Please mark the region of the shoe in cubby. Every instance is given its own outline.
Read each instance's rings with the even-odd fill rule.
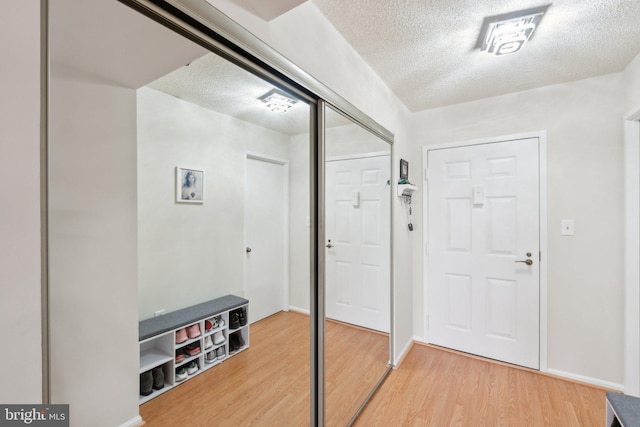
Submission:
[[[185,380],[188,376],[185,367],[180,367],[175,369],[175,382],[177,383]]]
[[[199,369],[199,366],[197,361],[193,361],[186,365],[186,371],[187,375],[192,375],[196,373]]]
[[[200,328],[199,323],[196,323],[186,328],[188,338],[191,339],[195,338],[201,335],[201,331]]]
[[[192,343],[185,346],[184,349],[185,354],[191,357],[198,355],[201,351],[200,341],[196,341]]]
[[[217,350],[213,350],[205,354],[205,362],[208,364],[214,363],[217,359],[217,355],[216,354]]]
[[[248,325],[247,324],[247,319],[246,310],[244,307],[237,310],[238,314],[240,327]]]
[[[153,392],[153,388],[154,382],[153,375],[151,370],[141,373],[140,376],[140,395],[144,396],[148,396]]]
[[[222,347],[218,347],[215,351],[215,353],[217,360],[219,360],[224,359],[225,355],[226,355],[224,346],[220,346]]]
[[[184,350],[184,348],[180,348],[176,350],[175,355],[175,361],[176,363],[180,363],[185,360],[186,356]]]
[[[219,345],[225,342],[225,340],[224,333],[221,331],[219,331],[213,334],[213,342],[215,345]]]
[[[208,336],[206,336],[204,340],[204,346],[205,350],[212,348],[214,345],[210,335]]]
[[[154,368],[153,368],[152,372],[153,384],[153,389],[155,390],[159,390],[163,388],[164,388],[165,383],[163,366],[159,366]]]
[[[233,330],[239,328],[240,326],[240,320],[238,311],[234,311],[230,313],[229,318],[229,328]]]
[[[182,328],[177,331],[176,332],[176,344],[179,344],[184,342],[188,340],[188,338],[186,328]]]

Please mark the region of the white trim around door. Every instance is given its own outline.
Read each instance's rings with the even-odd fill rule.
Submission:
[[[539,215],[540,234],[539,238],[540,248],[540,309],[539,325],[540,329],[539,358],[539,371],[548,372],[548,330],[547,307],[547,258],[548,254],[547,223],[547,134],[545,130],[536,132],[508,135],[443,144],[423,146],[423,160],[426,156],[426,153],[430,150],[461,147],[531,138],[539,138]],[[428,306],[426,290],[423,294],[423,310],[424,340],[429,343]],[[427,209],[426,194],[423,198],[423,224],[427,224],[428,209]],[[427,254],[427,243],[423,238],[422,247],[422,258],[423,264]],[[428,269],[424,265],[423,270],[423,283],[428,285]],[[427,180],[426,165],[423,164],[423,183]]]
[[[625,292],[624,373],[624,392],[629,395],[640,396],[640,272],[639,268],[640,262],[640,105],[624,116],[625,205]]]
[[[247,178],[246,174],[247,170],[247,160],[257,160],[271,163],[283,166],[283,186],[282,190],[283,198],[283,245],[282,274],[283,280],[282,287],[282,311],[289,311],[290,308],[289,303],[289,225],[289,161],[260,153],[246,151],[245,154],[245,183]],[[245,272],[243,280],[243,289],[246,296],[247,288],[247,279],[246,275],[247,267],[246,263],[247,261],[245,256],[243,272]],[[245,245],[247,240],[246,235],[246,223],[245,226]]]

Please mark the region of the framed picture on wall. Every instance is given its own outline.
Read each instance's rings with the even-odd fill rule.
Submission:
[[[176,202],[183,203],[198,203],[202,204],[204,201],[204,171],[196,169],[176,166]]]
[[[400,179],[403,180],[408,180],[408,161],[401,159],[400,162]]]

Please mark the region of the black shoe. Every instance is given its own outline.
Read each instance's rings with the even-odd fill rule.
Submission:
[[[236,352],[238,348],[237,346],[235,336],[236,338],[236,334],[234,333],[235,334],[231,334],[229,338],[229,350],[228,354],[231,355],[232,355]]]
[[[237,311],[235,311],[230,314],[230,319],[229,328],[233,330],[239,328],[240,326],[240,322],[239,315]]]
[[[246,310],[243,308],[238,311],[239,321],[240,326],[246,326],[247,322]]]
[[[158,390],[162,389],[164,386],[164,374],[162,366],[157,366],[159,367],[154,368],[152,372],[153,380],[153,389]]]
[[[240,332],[239,331],[236,335],[237,346],[239,350],[245,346],[245,343]]]
[[[153,392],[152,388],[153,384],[153,378],[152,371],[146,371],[140,375],[140,394],[143,396],[148,396]]]

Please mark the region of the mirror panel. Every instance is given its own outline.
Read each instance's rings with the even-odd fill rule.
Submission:
[[[164,379],[166,392],[152,390],[157,396],[140,406],[140,414],[149,424],[210,424],[215,418],[241,425],[257,421],[273,425],[308,425],[310,412],[309,331],[309,184],[310,105],[298,99],[288,113],[275,114],[259,98],[277,88],[251,73],[209,52],[120,4],[99,13],[94,8],[57,2],[51,4],[51,40],[52,48],[49,149],[50,155],[49,183],[51,378],[51,401],[71,403],[71,417],[81,423],[91,415],[82,413],[105,398],[134,415],[138,415],[139,367],[138,322],[229,294],[249,299],[250,338],[245,341],[248,348],[208,368],[204,338],[194,378],[175,387],[175,343],[170,339]],[[197,172],[192,196],[187,171]],[[111,27],[116,21],[125,37],[115,37]],[[267,236],[250,235],[250,231],[275,231]],[[265,255],[278,257],[278,265],[263,259]],[[107,419],[104,424],[121,425],[123,420]],[[85,393],[99,385],[99,393]]]
[[[389,359],[391,308],[391,194],[391,145],[328,106],[325,111],[325,265],[325,400],[327,425],[347,425],[386,371]]]

